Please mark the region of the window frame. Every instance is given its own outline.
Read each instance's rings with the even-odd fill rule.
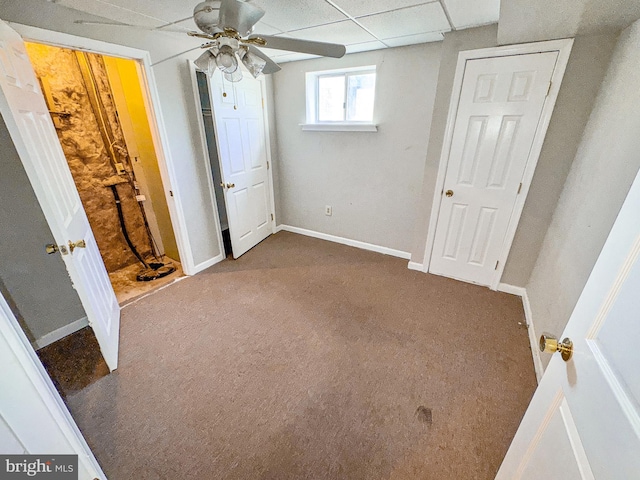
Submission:
[[[373,122],[375,115],[375,100],[376,94],[374,86],[373,112],[372,120],[364,121],[347,120],[348,116],[348,99],[349,77],[358,75],[371,74],[376,75],[376,87],[377,85],[377,70],[376,65],[368,65],[357,67],[322,71],[306,72],[306,90],[305,94],[306,102],[306,123],[301,125],[303,130],[322,131],[377,131],[377,127]],[[321,121],[319,118],[319,105],[320,99],[319,84],[321,78],[331,78],[334,77],[342,77],[344,85],[344,95],[343,120],[339,120],[333,121],[329,120]]]

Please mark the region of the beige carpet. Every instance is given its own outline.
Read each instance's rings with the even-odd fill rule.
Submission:
[[[115,372],[66,399],[79,425],[110,480],[141,479],[493,479],[536,386],[520,298],[484,288],[407,270],[407,261],[283,232],[271,237],[236,261],[228,260],[196,276],[177,283],[122,310],[120,368]]]

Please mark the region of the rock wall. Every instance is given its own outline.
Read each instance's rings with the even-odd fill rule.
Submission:
[[[124,165],[127,174],[118,176],[100,131],[98,116],[91,103],[87,84],[83,76],[79,60],[73,50],[27,42],[27,51],[43,89],[50,110],[64,115],[52,115],[60,141],[106,267],[110,273],[138,261],[129,248],[123,235],[112,190],[105,183],[133,179],[124,139],[111,93],[104,63],[100,55],[89,54],[85,57],[92,70],[105,116],[115,142],[113,146],[118,161]],[[136,199],[132,182],[127,181],[116,186],[122,204],[127,230],[134,245],[145,258],[151,251],[141,211]]]

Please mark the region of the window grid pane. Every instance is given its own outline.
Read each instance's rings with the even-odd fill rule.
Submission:
[[[340,121],[344,121],[345,117],[345,75],[337,76],[324,76],[318,77],[318,121],[323,122]]]
[[[366,73],[362,74],[352,74],[348,76],[346,121],[369,122],[373,120],[373,116],[375,92],[375,83],[376,77],[375,73]]]

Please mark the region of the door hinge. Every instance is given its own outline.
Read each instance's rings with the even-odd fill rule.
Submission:
[[[520,182],[519,187],[517,193],[518,194],[520,194],[522,189],[523,184],[521,183]]]
[[[274,216],[272,212],[271,217],[271,221],[275,220],[274,219]]]
[[[270,167],[269,161],[266,162],[267,168],[268,171]]]
[[[545,96],[548,96],[552,87],[552,82],[550,81],[549,83],[547,92]]]
[[[264,110],[264,98],[261,98],[262,109],[263,108]]]
[[[171,189],[169,192],[171,197],[175,196],[174,195]]]
[[[494,270],[497,270],[498,269],[499,261],[497,261],[495,266]]]

